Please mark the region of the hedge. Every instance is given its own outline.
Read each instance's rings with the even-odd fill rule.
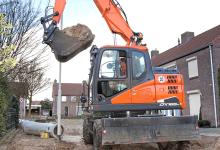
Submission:
[[[9,98],[8,89],[7,83],[6,83],[5,79],[4,79],[0,77],[0,136],[2,136],[2,135],[6,130],[6,120],[5,116],[7,112],[8,101],[6,100]]]

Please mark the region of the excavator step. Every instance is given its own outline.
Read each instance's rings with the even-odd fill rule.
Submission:
[[[180,141],[184,141],[195,140],[199,138],[199,133],[197,127],[197,116],[192,116],[170,117],[166,117],[162,116],[160,117],[139,117],[117,118],[105,118],[101,119],[102,131],[102,145],[128,144],[142,143],[157,142],[165,142]]]

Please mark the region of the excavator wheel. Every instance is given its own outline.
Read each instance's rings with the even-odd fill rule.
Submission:
[[[159,148],[159,150],[190,150],[189,143],[189,141],[181,141],[177,142],[165,142],[157,143]]]
[[[93,150],[101,150],[101,144],[102,132],[101,121],[102,120],[98,119],[94,121],[93,130]]]
[[[177,150],[177,142],[163,142],[159,143],[156,144],[158,144],[159,150]]]
[[[88,120],[90,119],[86,118],[85,118],[83,122],[83,139],[85,144],[93,144],[93,136],[90,131],[92,131],[93,127],[92,126],[92,122]]]

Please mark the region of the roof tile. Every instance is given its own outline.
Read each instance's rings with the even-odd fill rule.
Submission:
[[[81,95],[83,90],[82,89],[82,84],[80,83],[63,83],[61,84],[62,96],[79,96]],[[53,89],[52,94],[53,97],[58,95],[58,83],[54,83],[53,85]]]
[[[152,65],[155,66],[160,66],[180,58],[189,54],[197,51],[198,50],[208,46],[211,42],[212,44],[220,34],[220,25],[217,26],[211,29],[196,36],[189,41],[183,44],[178,45],[156,56],[152,58]]]

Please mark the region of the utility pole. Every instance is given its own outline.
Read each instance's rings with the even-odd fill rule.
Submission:
[[[59,86],[58,93],[57,108],[57,131],[58,139],[61,140],[61,104],[62,98],[61,83],[61,78],[62,64],[63,63],[59,62]],[[60,27],[62,31],[63,28],[63,15],[61,18],[61,22]]]
[[[24,120],[26,117],[26,100],[27,99],[23,98],[23,105],[24,113],[23,111],[24,115]]]

